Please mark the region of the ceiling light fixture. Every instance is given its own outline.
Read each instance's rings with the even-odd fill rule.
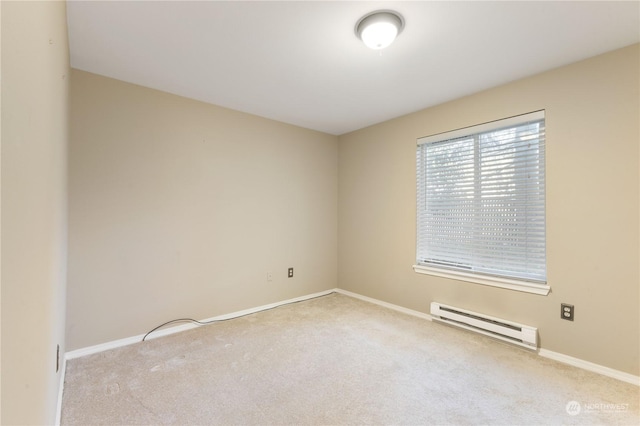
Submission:
[[[404,19],[396,12],[388,10],[379,10],[368,14],[364,16],[356,23],[355,30],[356,34],[364,43],[368,47],[375,50],[383,49],[391,44],[404,28]]]

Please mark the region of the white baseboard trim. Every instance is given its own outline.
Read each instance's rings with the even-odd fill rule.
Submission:
[[[327,295],[336,292],[337,288],[323,291],[261,306],[231,313],[199,320],[203,322],[231,319],[255,313],[284,305]],[[129,337],[71,351],[65,354],[65,360],[77,358],[141,342],[145,334]],[[152,340],[164,336],[192,329],[198,327],[198,324],[189,323],[156,331],[145,339]]]
[[[540,348],[537,353],[543,357],[551,359],[573,366],[619,380],[638,386],[640,386],[640,376],[637,376],[617,370],[597,364],[545,349]]]
[[[431,315],[362,295],[343,289],[335,288],[320,292],[236,312],[200,320],[204,322],[229,319],[243,316],[274,308],[279,306],[324,296],[335,292],[420,318],[432,321]],[[537,353],[541,356],[635,385],[640,387],[640,377],[563,354],[540,348]],[[141,335],[125,338],[67,352],[63,357],[62,369],[56,422],[59,426],[61,412],[62,398],[67,360],[73,359],[140,342],[145,335]],[[196,324],[184,324],[156,331],[146,339],[149,340],[198,327]]]
[[[431,315],[386,302],[376,299],[365,296],[342,289],[336,288],[335,292],[348,296],[372,303],[381,306],[400,312],[427,320],[432,321]]]
[[[55,425],[60,426],[61,422],[62,403],[63,401],[64,385],[66,373],[66,358],[65,354],[62,354],[62,360],[61,358],[62,364],[60,374],[59,386],[56,413]]]
[[[140,342],[143,336],[143,335],[136,336],[125,338],[107,342],[100,344],[74,350],[70,351],[65,354],[65,357],[69,360],[86,356],[112,349],[121,347]]]
[[[635,376],[631,374],[600,365],[559,353],[551,351],[546,349],[540,348],[537,355],[551,359],[576,367],[635,385],[640,387],[640,376]],[[428,320],[433,321],[431,315],[392,304],[345,290],[337,288],[335,291],[342,294],[372,303],[398,311],[404,313]]]

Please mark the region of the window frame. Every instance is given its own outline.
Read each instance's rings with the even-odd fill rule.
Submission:
[[[420,229],[420,218],[419,193],[422,184],[417,180],[420,178],[418,158],[416,158],[416,170],[418,174],[416,178],[417,185],[416,192],[417,196],[416,223],[416,262],[413,266],[413,270],[417,273],[452,279],[484,285],[542,295],[546,295],[551,291],[545,271],[545,281],[530,280],[505,276],[499,276],[488,273],[460,270],[419,263]],[[497,120],[448,132],[441,133],[417,139],[416,149],[420,150],[423,145],[442,142],[464,137],[476,138],[481,134],[502,129],[506,127],[521,125],[527,122],[539,120],[544,120],[546,129],[546,119],[544,110],[534,112]],[[546,253],[546,212],[544,213],[545,221],[544,229],[545,241],[545,251]],[[541,154],[542,160],[546,162],[544,149]],[[546,182],[546,167],[543,171],[544,182]],[[546,271],[547,262],[545,253],[544,266]],[[546,201],[543,202],[546,210]],[[541,146],[544,148],[544,140]]]

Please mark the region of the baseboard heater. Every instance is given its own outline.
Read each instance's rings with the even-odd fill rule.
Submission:
[[[529,349],[537,349],[537,328],[524,325],[453,307],[441,304],[436,302],[432,302],[430,312],[433,320],[463,328],[525,347]]]

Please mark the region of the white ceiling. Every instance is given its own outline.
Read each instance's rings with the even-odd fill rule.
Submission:
[[[640,41],[640,2],[479,2],[393,1],[389,2],[337,1],[198,1],[69,1],[67,8],[72,67],[268,118],[338,135],[508,82]],[[407,22],[404,31],[390,47],[380,52],[367,49],[354,34],[354,25],[362,15],[377,9],[392,9],[402,14]]]

